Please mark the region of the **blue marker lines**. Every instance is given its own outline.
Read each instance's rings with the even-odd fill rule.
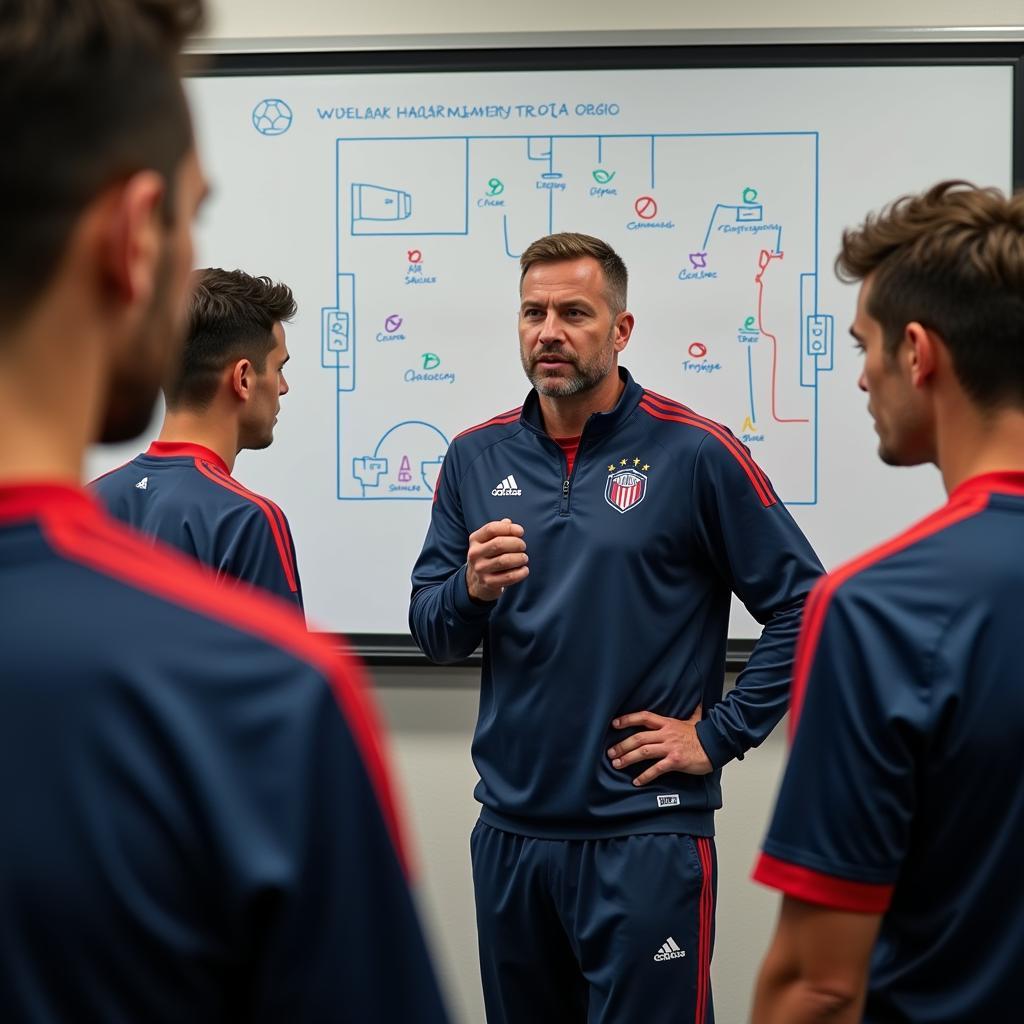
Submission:
[[[518,259],[521,254],[512,252],[509,246],[508,225],[508,219],[507,214],[503,214],[503,233],[504,247],[506,255],[514,259]]]

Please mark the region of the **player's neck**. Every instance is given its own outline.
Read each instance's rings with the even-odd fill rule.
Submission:
[[[213,415],[208,411],[198,412],[187,409],[167,410],[158,440],[164,442],[192,443],[208,448],[220,457],[231,473],[238,451],[238,426],[231,418]]]
[[[538,394],[539,402],[545,429],[549,436],[557,438],[572,438],[580,436],[587,421],[592,414],[610,412],[618,401],[625,386],[616,368],[595,388],[578,395],[560,397]]]
[[[62,342],[68,337],[67,320],[44,312],[15,336],[0,338],[0,483],[33,480],[63,481],[77,485],[81,483],[86,450],[99,434],[104,401],[102,347],[84,326],[73,332],[74,344]]]
[[[1024,409],[1005,409],[984,415],[972,407],[966,414],[951,416],[944,410],[940,410],[937,417],[937,460],[946,490],[950,492],[966,480],[985,473],[1000,471],[1024,471]]]

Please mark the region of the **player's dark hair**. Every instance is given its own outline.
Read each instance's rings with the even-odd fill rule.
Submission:
[[[882,326],[886,351],[891,354],[897,349],[907,324],[915,321],[934,331],[949,349],[957,379],[979,407],[989,409],[1005,406],[1024,407],[1024,191],[1008,198],[996,188],[980,188],[963,181],[943,181],[922,194],[902,196],[879,213],[870,215],[860,227],[845,231],[835,269],[842,280],[855,281],[871,278],[866,310]]]
[[[529,245],[520,257],[521,273],[520,285],[530,267],[536,264],[574,260],[591,256],[601,265],[606,288],[606,298],[614,316],[626,310],[627,297],[628,272],[623,260],[606,242],[593,236],[578,233],[564,232],[542,237]]]
[[[185,37],[200,27],[203,0],[2,0],[0,7],[0,110],[4,111],[0,165],[0,223],[3,227],[3,244],[0,248],[0,324],[11,325],[29,310],[54,274],[74,225],[84,208],[108,187],[142,170],[158,171],[168,186],[162,210],[169,223],[173,215],[174,173],[192,145],[191,123],[180,80],[179,51]]]
[[[166,391],[168,408],[187,407],[201,410],[209,404],[215,394],[223,369],[241,359],[248,359],[259,373],[264,372],[267,357],[274,346],[273,326],[294,317],[297,306],[290,287],[264,276],[255,277],[241,271],[211,268],[194,271],[192,297],[190,302],[188,333],[179,374]]]

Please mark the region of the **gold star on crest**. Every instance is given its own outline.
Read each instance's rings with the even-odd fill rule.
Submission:
[[[635,458],[634,457],[633,462],[634,467],[635,467],[640,464],[640,460],[639,458]]]
[[[624,466],[627,464],[627,460],[628,459],[624,458],[620,461],[620,465]]]
[[[609,473],[613,472],[615,470],[615,466],[616,465],[612,464],[608,466],[608,469]]]
[[[642,466],[642,470],[646,472],[647,471],[651,468],[648,463],[647,465],[646,463]]]

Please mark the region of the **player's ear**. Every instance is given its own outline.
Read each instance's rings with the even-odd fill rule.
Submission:
[[[236,396],[243,401],[247,401],[251,394],[255,374],[252,362],[245,357],[236,361],[231,368],[231,386]]]
[[[165,182],[160,174],[147,170],[134,174],[113,186],[100,201],[100,215],[103,219],[99,252],[99,266],[114,296],[124,304],[139,307],[149,305],[154,291],[160,262],[163,230],[162,221],[162,206],[165,195]]]
[[[908,355],[912,382],[916,388],[931,378],[936,369],[938,337],[931,330],[916,322],[908,323],[905,329],[905,338],[908,344]]]

